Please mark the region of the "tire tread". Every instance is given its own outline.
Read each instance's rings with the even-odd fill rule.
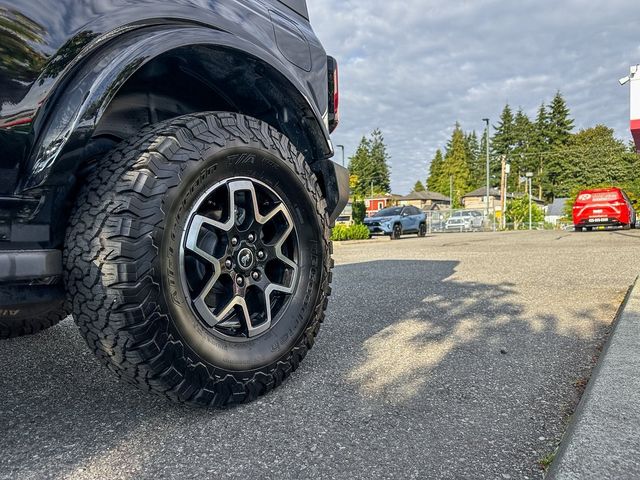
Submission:
[[[324,317],[332,264],[330,256],[329,223],[324,197],[308,163],[285,136],[263,122],[239,114],[210,112],[183,116],[145,128],[137,137],[118,145],[89,177],[80,193],[67,230],[64,264],[67,289],[67,305],[89,346],[101,362],[122,379],[146,391],[165,396],[174,401],[207,406],[223,406],[250,401],[276,387],[296,368],[312,346]],[[323,232],[324,261],[319,294],[313,315],[296,346],[279,360],[266,368],[252,373],[214,371],[200,362],[192,360],[183,341],[171,332],[169,321],[156,300],[161,288],[154,280],[154,260],[159,248],[154,232],[162,231],[164,208],[157,208],[170,188],[178,184],[187,165],[200,160],[200,152],[208,145],[224,146],[229,140],[256,141],[276,153],[289,164],[305,187],[315,207]]]

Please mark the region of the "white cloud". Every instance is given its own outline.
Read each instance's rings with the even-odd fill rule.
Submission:
[[[489,116],[494,124],[505,102],[532,115],[542,101],[548,102],[558,89],[564,93],[578,128],[604,123],[614,128],[620,137],[628,139],[628,90],[618,85],[616,80],[627,72],[628,65],[640,62],[640,38],[637,34],[638,5],[634,1],[612,0],[605,3],[585,0],[512,2],[491,0],[456,1],[426,0],[309,0],[311,22],[327,51],[339,60],[341,80],[341,123],[333,136],[335,144],[345,144],[347,157],[354,152],[360,137],[378,127],[382,129],[391,155],[393,192],[407,193],[417,178],[425,180],[429,162],[437,148],[442,147],[457,120],[467,130],[483,130],[481,118]]]

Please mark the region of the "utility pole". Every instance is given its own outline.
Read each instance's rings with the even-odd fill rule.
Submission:
[[[508,179],[510,172],[510,163],[506,161],[505,168],[505,181],[504,194],[504,198],[502,206],[503,218],[502,217],[503,227],[506,228],[506,214],[505,216],[507,206],[508,184]]]
[[[502,229],[506,229],[506,205],[508,189],[508,178],[510,171],[510,163],[506,161],[506,156],[502,155],[501,158],[501,173],[500,196],[501,214],[501,218],[500,225]]]
[[[486,125],[485,132],[486,154],[486,181],[485,204],[485,218],[488,217],[489,212],[490,176],[490,170],[489,147],[489,118],[482,118]],[[494,211],[495,214],[495,208]]]
[[[529,230],[532,230],[532,197],[531,190],[533,173],[532,172],[528,172],[524,175],[527,177],[528,183],[529,206]]]
[[[335,145],[340,148],[341,148],[342,152],[342,165],[344,168],[345,164],[345,149],[344,145]]]
[[[502,229],[506,228],[505,227],[505,201],[506,193],[505,195],[506,181],[506,158],[503,154],[501,157],[501,167],[500,190],[501,219],[500,224]]]
[[[374,182],[375,181],[371,180],[371,196],[373,199],[373,188]]]

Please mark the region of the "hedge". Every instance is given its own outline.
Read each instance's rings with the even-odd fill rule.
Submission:
[[[339,224],[334,227],[332,231],[331,239],[332,241],[355,240],[368,239],[370,235],[368,228],[364,225],[360,224],[346,225]]]

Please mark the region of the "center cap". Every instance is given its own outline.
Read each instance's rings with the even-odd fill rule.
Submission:
[[[248,270],[252,268],[254,264],[254,254],[252,250],[246,247],[240,250],[237,255],[237,263],[240,267],[240,268],[244,270]]]

